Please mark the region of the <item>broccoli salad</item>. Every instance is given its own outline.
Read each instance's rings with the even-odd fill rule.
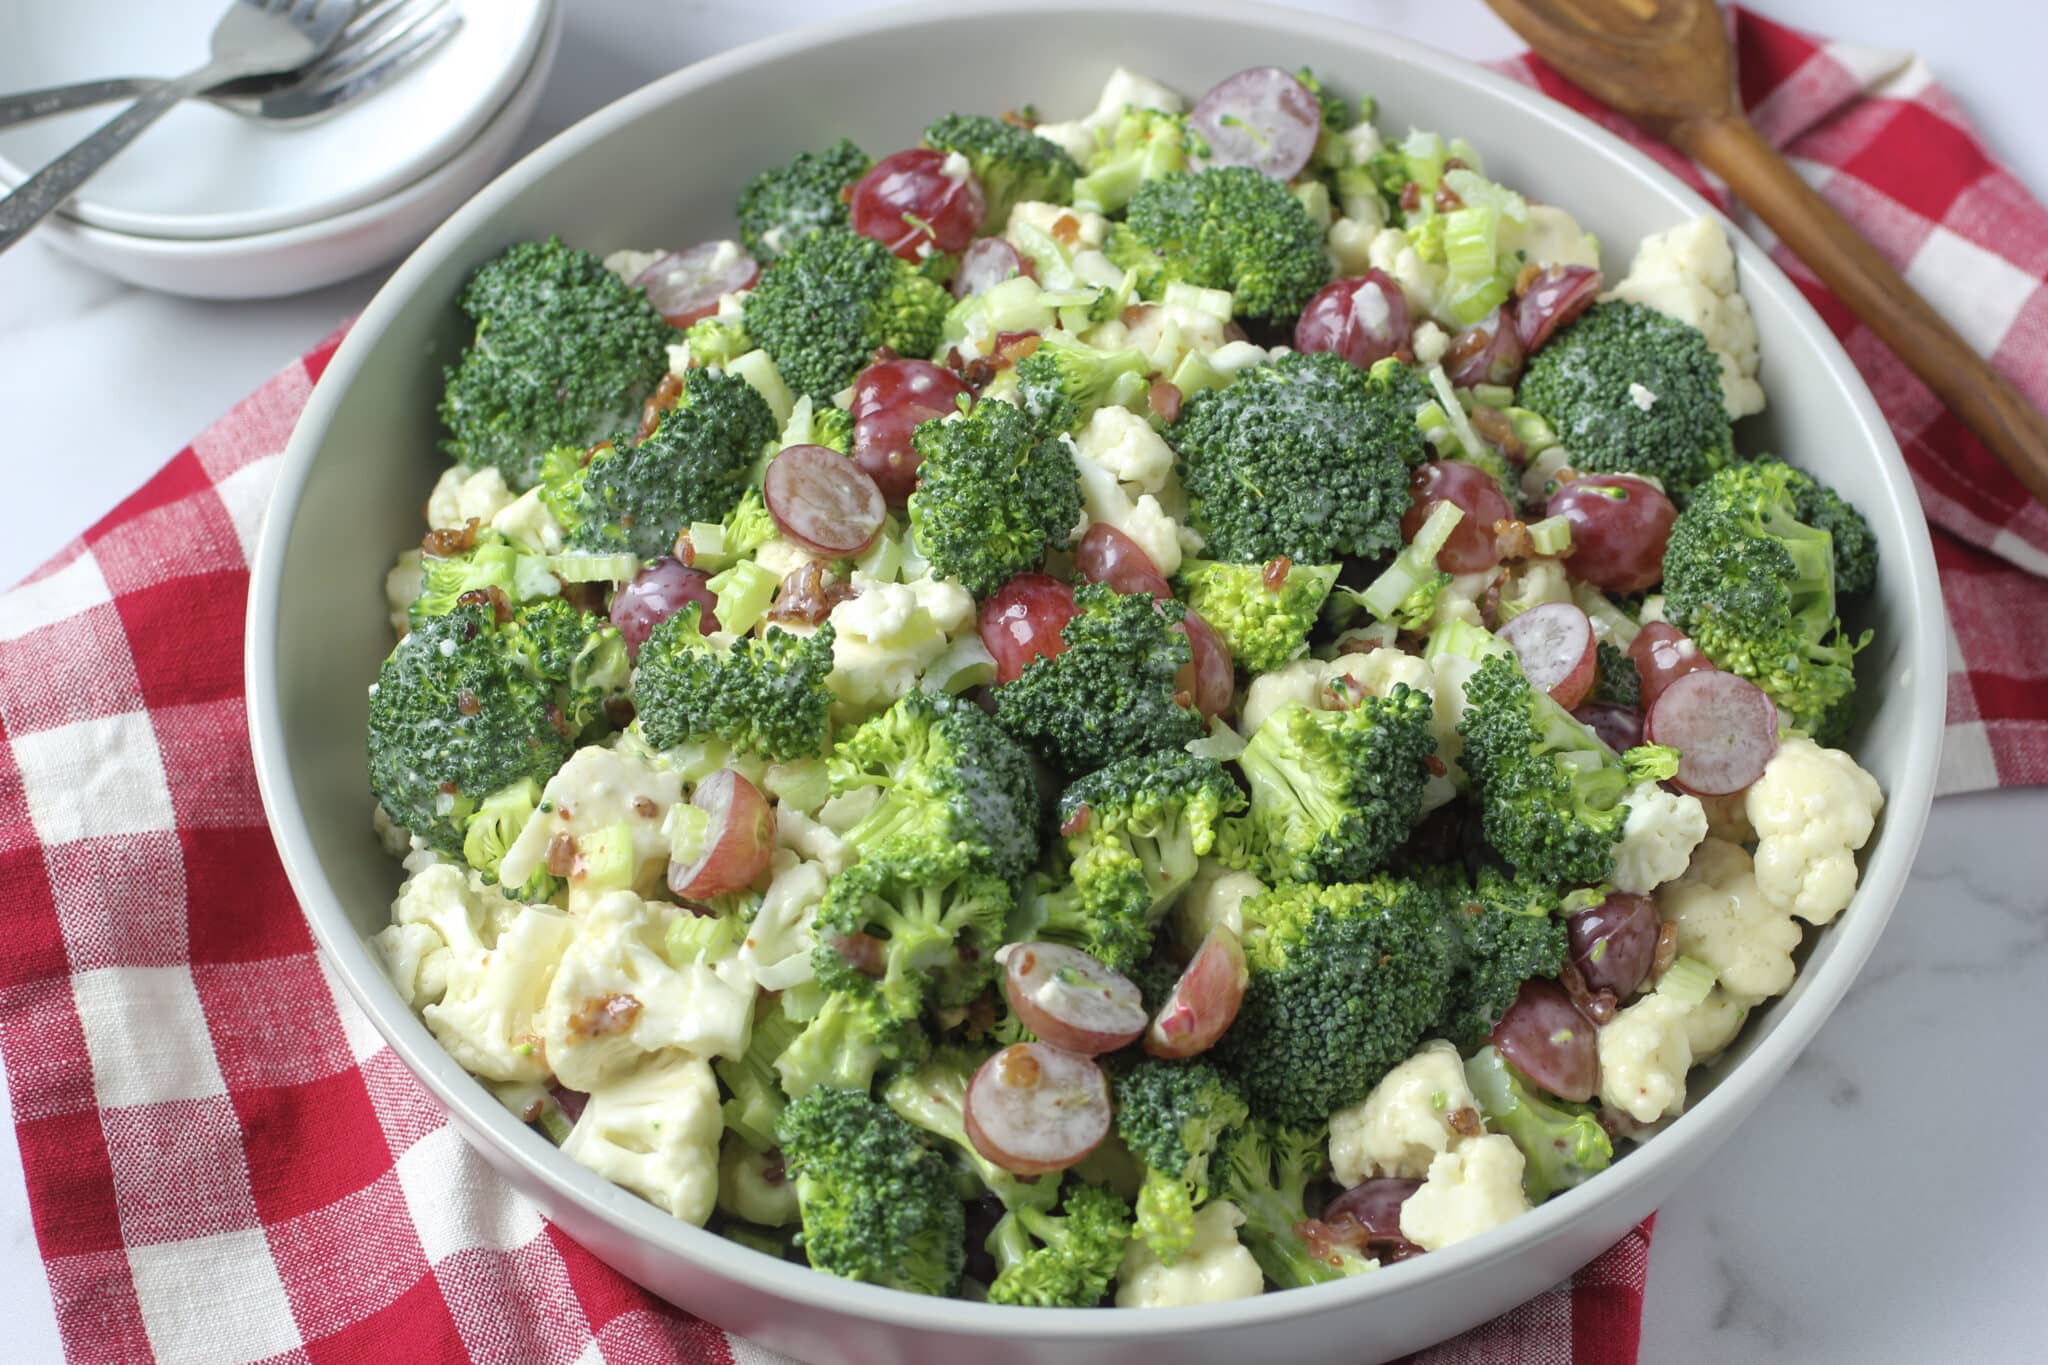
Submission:
[[[1493,180],[1463,140],[1389,129],[1311,72],[1239,71],[1196,100],[1120,69],[1084,118],[950,113],[881,161],[845,140],[760,172],[738,196],[734,240],[601,256],[552,240],[516,244],[475,271],[457,299],[474,338],[445,375],[444,452],[423,542],[387,578],[396,644],[369,693],[368,756],[378,831],[408,873],[377,946],[399,991],[454,1058],[573,1159],[666,1211],[763,1253],[871,1284],[1013,1305],[1162,1307],[1330,1282],[1469,1239],[1592,1177],[1684,1109],[1690,1069],[1728,1047],[1750,1011],[1790,988],[1803,941],[1847,906],[1883,795],[1850,754],[1860,638],[1841,623],[1878,572],[1870,526],[1827,485],[1737,440],[1735,421],[1762,408],[1756,333],[1721,228],[1706,219],[1649,238],[1617,282],[1572,215]]]

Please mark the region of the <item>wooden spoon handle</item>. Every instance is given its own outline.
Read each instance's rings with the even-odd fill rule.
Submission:
[[[1733,191],[1942,398],[2038,499],[2048,504],[2048,421],[1947,323],[1858,232],[1803,180],[1740,114],[1681,121],[1670,128],[1671,141],[1724,179]]]

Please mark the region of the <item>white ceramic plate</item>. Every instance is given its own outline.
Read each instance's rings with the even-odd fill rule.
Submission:
[[[77,223],[134,235],[190,240],[246,237],[325,220],[372,203],[418,181],[478,137],[531,69],[548,22],[550,0],[461,0],[463,27],[426,60],[387,87],[326,119],[302,124],[264,123],[195,99],[178,106],[98,174],[62,212]],[[223,0],[27,0],[0,7],[0,90],[22,90],[110,76],[173,76],[205,63],[210,33],[226,7]],[[12,187],[113,116],[116,105],[31,123],[0,133],[0,180]]]

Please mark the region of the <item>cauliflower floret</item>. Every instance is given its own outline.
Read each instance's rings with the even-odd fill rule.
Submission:
[[[423,1019],[448,1053],[466,1070],[489,1081],[537,1081],[546,1079],[550,1071],[538,1034],[536,1017],[573,930],[570,918],[550,907],[523,906],[485,952],[475,952],[472,944],[450,948],[444,994],[421,1011]]]
[[[720,1157],[717,1208],[729,1215],[763,1227],[791,1226],[800,1220],[800,1211],[793,1181],[779,1176],[782,1159],[779,1154],[756,1152],[735,1133],[726,1133]],[[778,1172],[778,1177],[771,1180],[768,1173],[772,1165]]]
[[[1434,316],[1439,312],[1438,301],[1444,290],[1446,273],[1444,265],[1423,261],[1402,229],[1387,227],[1375,234],[1367,246],[1367,267],[1384,271],[1399,283],[1407,296],[1413,316]]]
[[[1488,1135],[1462,1141],[1430,1162],[1425,1182],[1402,1205],[1400,1223],[1403,1237],[1432,1252],[1489,1230],[1532,1208],[1523,1188],[1524,1158],[1512,1139],[1502,1135]]]
[[[1570,580],[1562,561],[1554,557],[1532,556],[1510,564],[1500,578],[1500,618],[1503,623],[1515,616],[1541,605],[1572,602]]]
[[[1446,1116],[1461,1109],[1478,1109],[1457,1051],[1450,1043],[1439,1040],[1424,1044],[1420,1050],[1387,1073],[1363,1100],[1330,1115],[1330,1158],[1336,1178],[1347,1187],[1376,1176],[1424,1178],[1436,1157],[1460,1142],[1459,1135],[1449,1126]]]
[[[387,574],[384,587],[390,622],[394,636],[401,638],[409,632],[409,608],[422,591],[424,574],[421,549],[413,548],[402,553]]]
[[[1721,1051],[1734,1039],[1757,1001],[1730,992],[1718,983],[1703,1001],[1689,1010],[1685,1020],[1687,1036],[1692,1058],[1695,1063],[1707,1060]]]
[[[1081,119],[1058,123],[1040,123],[1032,131],[1063,147],[1085,168],[1094,151],[1097,131],[1110,128],[1118,122],[1126,106],[1155,109],[1170,114],[1182,113],[1187,107],[1186,99],[1177,92],[1157,82],[1119,66],[1111,73],[1093,110]]]
[[[1644,895],[1687,871],[1693,851],[1709,833],[1706,813],[1696,797],[1668,791],[1654,781],[1645,780],[1631,789],[1625,797],[1628,810],[1621,839],[1614,851],[1614,868],[1610,881],[1617,890]]]
[[[1791,955],[1801,942],[1802,931],[1788,913],[1772,905],[1759,889],[1751,856],[1737,845],[1708,837],[1696,848],[1691,865],[1683,875],[1659,888],[1656,895],[1660,917],[1677,925],[1678,951],[1710,966],[1731,992],[1758,999],[1780,995],[1792,984],[1796,970]]]
[[[812,562],[825,562],[821,556],[816,555],[785,537],[777,536],[761,544],[754,552],[755,563],[780,579],[786,578],[790,573]],[[791,622],[777,622],[776,626],[789,631]],[[768,624],[765,619],[758,629],[765,631]]]
[[[1519,251],[1528,263],[1541,266],[1572,265],[1598,269],[1600,265],[1598,241],[1592,234],[1584,230],[1569,212],[1554,205],[1529,203],[1525,222],[1518,223],[1508,218],[1501,223],[1498,246],[1503,255]]]
[[[1653,992],[1615,1014],[1597,1033],[1601,1100],[1646,1125],[1681,1110],[1684,1104],[1686,1076],[1693,1062],[1688,1020],[1695,1007],[1660,992]]]
[[[491,928],[482,904],[461,867],[437,861],[424,865],[404,882],[392,907],[392,922],[371,939],[383,958],[387,973],[409,1007],[418,1010],[443,998],[456,963],[478,960],[488,953]]]
[[[426,514],[430,528],[461,530],[471,519],[488,526],[499,513],[513,502],[515,496],[506,484],[500,470],[493,466],[474,470],[456,464],[444,472],[429,495]]]
[[[1175,455],[1170,445],[1154,430],[1146,419],[1124,408],[1110,406],[1098,409],[1076,437],[1079,455],[1114,474],[1119,481],[1133,486],[1138,493],[1160,493],[1174,475]]]
[[[1705,216],[1642,240],[1627,276],[1606,297],[1639,303],[1700,329],[1720,364],[1724,405],[1731,419],[1762,411],[1766,401],[1758,381],[1758,333],[1748,305],[1738,289],[1734,254],[1718,221]]]
[[[1079,433],[1068,441],[1080,477],[1085,524],[1106,523],[1124,532],[1145,551],[1164,576],[1176,572],[1182,560],[1181,527],[1167,509],[1167,499],[1182,500],[1173,470],[1174,456],[1170,446],[1139,416],[1117,406],[1098,409]]]
[[[1807,737],[1785,739],[1759,779],[1748,788],[1743,809],[1759,840],[1754,859],[1757,885],[1771,904],[1816,925],[1828,924],[1847,906],[1858,881],[1855,853],[1867,842],[1884,799],[1876,780],[1843,751],[1823,748]]]
[[[764,990],[784,990],[814,978],[812,928],[816,912],[829,884],[829,871],[818,862],[802,861],[787,849],[778,851],[771,863],[771,878],[737,958]],[[778,820],[778,827],[794,813],[785,811]]]
[[[498,872],[505,885],[522,885],[545,865],[552,840],[565,834],[578,841],[624,826],[629,833],[633,861],[631,887],[646,890],[667,865],[671,845],[665,826],[669,810],[681,801],[680,774],[622,750],[590,745],[577,750],[545,785],[541,802],[506,852]],[[592,897],[617,888],[613,884],[592,887],[580,858],[568,878],[570,911],[580,911]]]
[[[750,1033],[754,991],[744,970],[721,971],[698,960],[674,967],[662,950],[669,923],[687,912],[671,904],[645,901],[627,890],[601,896],[577,918],[575,934],[561,957],[540,1015],[540,1031],[557,1078],[569,1088],[590,1091],[636,1067],[645,1055],[679,1047],[697,1056],[740,1056]]]
[[[1302,658],[1291,661],[1280,668],[1258,675],[1251,680],[1240,709],[1239,732],[1249,739],[1271,714],[1291,705],[1317,706],[1328,663],[1314,658]]]
[[[1202,858],[1193,879],[1180,895],[1171,911],[1175,938],[1189,949],[1199,945],[1213,928],[1223,926],[1242,938],[1245,930],[1240,906],[1250,897],[1261,894],[1267,889],[1257,876],[1245,871],[1228,869],[1212,858]]]
[[[708,1063],[681,1052],[672,1052],[648,1061],[630,1074],[592,1092],[561,1151],[574,1160],[688,1223],[703,1225],[713,1209],[719,1185],[719,1140],[723,1125],[717,1086]]]
[[[1346,196],[1342,203],[1342,213],[1330,224],[1325,236],[1325,254],[1331,263],[1333,276],[1342,278],[1362,275],[1372,267],[1371,245],[1385,225],[1376,214],[1380,212],[1375,194],[1370,201],[1362,197]]]
[[[1264,1277],[1251,1253],[1238,1242],[1236,1229],[1246,1221],[1241,1211],[1227,1199],[1213,1199],[1194,1213],[1194,1244],[1171,1265],[1163,1264],[1149,1249],[1142,1238],[1131,1238],[1119,1268],[1115,1305],[1120,1308],[1159,1308],[1224,1301],[1260,1294],[1264,1289]]]
[[[490,519],[490,527],[515,544],[535,553],[548,554],[560,553],[564,547],[564,537],[561,527],[539,495],[539,488],[529,490],[510,502]]]
[[[1132,322],[1123,327],[1122,340],[1116,344],[1145,353],[1152,369],[1162,374],[1173,374],[1188,354],[1212,355],[1231,341],[1227,330],[1230,319],[1225,307],[1203,308],[1186,301],[1172,300],[1145,306]],[[1191,291],[1192,298],[1211,296],[1218,305],[1229,296],[1212,291]],[[1091,344],[1104,344],[1091,334]]]
[[[1417,364],[1425,368],[1438,365],[1448,349],[1450,336],[1433,321],[1425,319],[1414,331],[1411,343]]]
[[[844,719],[857,719],[885,708],[916,687],[920,675],[945,651],[952,637],[968,629],[974,618],[973,597],[956,584],[926,577],[907,584],[882,581],[857,570],[850,581],[857,594],[833,608],[828,619],[834,627],[833,666],[826,683],[836,696],[835,711]]]

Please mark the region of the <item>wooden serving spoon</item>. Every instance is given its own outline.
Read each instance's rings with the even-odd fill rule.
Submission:
[[[1863,237],[1796,174],[1746,119],[1735,95],[1730,51],[1720,15],[1712,0],[1487,0],[1490,5],[1544,60],[1607,105],[1632,117],[1717,174],[1820,278],[1914,370],[2043,503],[2048,503],[2048,421],[1908,285]]]

